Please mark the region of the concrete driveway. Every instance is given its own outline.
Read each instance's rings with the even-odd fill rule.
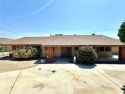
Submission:
[[[59,63],[57,64],[40,64],[37,66],[32,68],[21,70],[8,72],[0,73],[0,94],[125,94],[124,91],[125,90],[123,87],[125,84],[125,65],[114,65],[108,64],[110,65],[105,64],[91,65],[92,66],[86,65],[64,64],[61,64]]]

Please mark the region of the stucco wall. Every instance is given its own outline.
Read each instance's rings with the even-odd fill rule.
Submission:
[[[119,51],[119,47],[112,47],[112,54],[117,55],[118,55]]]
[[[111,57],[112,55],[112,53],[110,52],[97,52],[99,58],[100,57]]]
[[[108,57],[112,56],[112,52],[107,52],[109,51],[105,52],[99,52],[97,49],[97,47],[94,47],[94,48],[97,53],[98,57]],[[54,57],[61,57],[61,47],[54,47]],[[41,46],[42,51],[41,52],[41,57],[46,57],[47,53],[47,50],[44,49],[46,48]],[[72,46],[72,56],[76,55],[77,51],[74,46],[73,48]],[[114,46],[113,52],[117,52],[117,49],[119,48],[115,47]]]
[[[75,47],[72,47],[72,56],[75,56],[77,52],[77,50],[75,50]]]
[[[44,49],[46,48],[41,46],[41,57],[46,57],[46,52],[48,52]]]
[[[54,57],[61,57],[61,47],[54,47]]]

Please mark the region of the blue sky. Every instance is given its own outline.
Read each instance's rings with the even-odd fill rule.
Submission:
[[[46,36],[50,34],[90,34],[94,33],[97,34],[101,34],[117,38],[117,33],[119,28],[121,24],[125,19],[125,10],[124,12],[125,6],[125,0],[0,0],[0,37],[18,38],[28,36]]]

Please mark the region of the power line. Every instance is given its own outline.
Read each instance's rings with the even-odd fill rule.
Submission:
[[[6,36],[12,38],[17,38],[9,35],[8,35],[1,33],[0,34],[1,35]]]
[[[28,17],[26,18],[29,24],[33,24],[31,25],[35,27],[36,30],[37,28],[37,32],[38,30],[41,34],[41,29]],[[12,6],[19,10],[20,13],[24,15],[25,15],[23,11],[17,6],[13,3],[13,4],[10,5],[14,5]],[[50,1],[52,2],[53,0]],[[26,23],[26,20],[25,21]],[[43,31],[42,32],[43,34]],[[45,32],[44,31],[44,33],[45,33]]]
[[[81,34],[93,33],[105,31],[110,31],[118,28],[119,27],[115,27],[113,28],[109,28],[98,30],[88,32],[82,33],[78,33]]]
[[[31,28],[35,30],[35,31],[39,31],[41,34],[41,30],[38,29],[38,27],[35,27],[37,26],[30,21],[31,22],[29,22],[25,20],[21,19],[17,19],[19,20],[27,25]],[[4,6],[4,7],[10,11],[11,11],[11,13],[15,16],[16,16],[14,12],[8,8]],[[17,10],[17,7],[13,5],[13,8],[14,6]],[[20,12],[22,11],[20,10],[19,10]],[[11,3],[11,5],[12,5],[12,4]],[[19,8],[18,7],[18,9],[19,9]],[[23,12],[22,13],[23,15]],[[18,17],[17,16],[17,18],[18,18]],[[28,19],[28,18],[27,17],[27,19]],[[31,25],[31,23],[32,23],[32,24]]]
[[[36,32],[36,30],[31,24],[27,23],[25,23],[27,22],[21,19],[17,19],[20,21],[24,23],[30,27],[31,28],[35,30]],[[14,12],[8,8],[4,6],[7,10],[11,12],[14,16],[16,16]]]
[[[21,34],[11,31],[2,27],[0,27],[2,29],[9,32],[14,33],[18,35],[23,36]]]

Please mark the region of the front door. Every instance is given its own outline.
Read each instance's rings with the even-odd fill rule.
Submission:
[[[71,57],[72,55],[72,47],[62,47],[61,50],[61,56],[64,57]]]
[[[53,59],[54,54],[53,49],[53,47],[48,47],[47,49],[47,53],[48,59]]]

